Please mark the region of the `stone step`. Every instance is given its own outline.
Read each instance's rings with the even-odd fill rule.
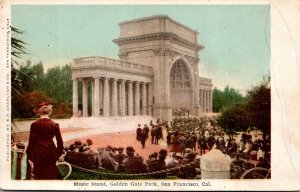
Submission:
[[[56,122],[59,123],[60,127],[63,128],[89,128],[98,129],[102,131],[101,133],[106,133],[122,131],[126,131],[135,130],[137,126],[138,123],[142,125],[147,124],[149,125],[150,120],[151,121],[156,122],[156,118],[155,120],[152,116],[126,116],[122,117],[119,116],[115,117],[73,117],[70,119],[52,119]],[[21,132],[30,131],[30,125],[36,120],[26,120],[24,121],[15,121],[12,125],[12,133],[16,133]]]

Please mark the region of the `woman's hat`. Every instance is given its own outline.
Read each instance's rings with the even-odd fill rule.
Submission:
[[[46,107],[54,105],[52,104],[54,103],[46,102],[40,102],[36,104],[36,106],[31,110],[36,114],[40,113],[39,112],[39,109],[43,108],[41,107]]]

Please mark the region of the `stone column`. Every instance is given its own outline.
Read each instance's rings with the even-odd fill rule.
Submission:
[[[147,95],[148,100],[148,104],[147,108],[148,112],[146,113],[149,115],[153,115],[151,114],[152,110],[152,96],[153,98],[152,93],[152,88],[151,83],[148,83],[148,97]]]
[[[206,93],[206,110],[205,108],[207,114],[208,111],[209,113],[209,90],[207,90]]]
[[[202,105],[203,107],[202,102],[202,89],[199,89],[199,101],[201,112],[203,111],[203,108]]]
[[[83,113],[83,117],[88,117],[88,85],[87,87],[88,83],[88,80],[86,79],[82,79],[82,101]]]
[[[90,99],[91,103],[91,112],[92,112],[91,116],[94,116],[94,82],[92,78],[91,85],[91,101]]]
[[[146,84],[144,81],[142,84],[142,97],[141,95],[142,99],[142,113],[141,111],[142,115],[146,115],[147,113],[146,114],[147,109],[146,111],[147,103],[146,104],[147,100],[145,99],[147,99],[146,90]]]
[[[210,112],[213,112],[212,108],[213,104],[213,97],[212,90],[210,90]]]
[[[103,116],[109,116],[110,112],[109,96],[109,87],[108,78],[104,77],[103,93]]]
[[[134,100],[134,115],[136,116],[140,115],[140,95],[139,86],[139,82],[135,82],[134,86],[135,85]]]
[[[76,117],[78,114],[78,80],[77,78],[73,78],[73,117]]]
[[[126,105],[125,98],[125,80],[121,80],[121,85],[120,94],[121,92],[120,97],[120,112],[121,116],[125,116],[125,103]]]
[[[112,116],[117,116],[118,109],[117,106],[117,79],[113,78],[112,81],[112,97],[111,95],[112,99]]]
[[[99,90],[99,79],[100,78],[96,77],[94,79],[94,85],[93,94],[94,92],[93,101],[93,106],[94,116],[98,117],[100,113],[99,114],[100,110],[100,105]]]
[[[103,111],[103,85],[101,79],[98,80],[100,80],[99,83],[99,111],[100,109],[101,107]]]
[[[206,91],[207,90],[203,89],[203,112],[206,113],[206,109],[207,105],[205,104],[207,104],[206,99]]]
[[[165,69],[164,68],[165,72],[164,74],[165,78],[165,82],[161,82],[161,84],[164,84],[165,90],[164,89],[165,99],[165,108],[162,115],[164,120],[170,121],[172,117],[172,110],[170,102],[170,91],[171,93],[170,86],[170,71],[168,63],[164,63]]]
[[[133,114],[133,92],[132,81],[128,81],[128,116],[132,116]]]

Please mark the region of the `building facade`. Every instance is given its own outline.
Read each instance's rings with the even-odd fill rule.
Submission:
[[[120,23],[120,37],[112,41],[119,46],[119,60],[116,60],[98,56],[79,58],[74,59],[71,67],[72,71],[73,87],[73,115],[76,116],[80,110],[84,117],[91,116],[127,116],[150,115],[162,119],[171,120],[174,109],[183,108],[188,109],[190,115],[199,116],[200,114],[212,112],[212,83],[211,79],[199,77],[199,51],[204,48],[198,42],[198,32],[191,29],[177,22],[165,15],[159,15],[126,21]],[[92,98],[92,112],[88,115],[88,83],[90,83],[92,88],[91,92]],[[82,81],[82,110],[78,106],[78,91],[79,81]]]

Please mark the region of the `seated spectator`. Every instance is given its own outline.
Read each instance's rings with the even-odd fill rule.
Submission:
[[[184,158],[179,154],[173,153],[172,155],[172,159],[167,163],[166,168],[168,169],[177,167],[180,163],[180,161]],[[173,176],[177,175],[177,170],[173,170],[175,171],[171,171],[167,173],[167,175],[171,175]]]
[[[114,156],[115,161],[119,163],[120,164],[122,164],[124,160],[126,157],[127,156],[123,153],[124,149],[123,147],[118,147],[117,149],[118,153],[115,155]]]
[[[235,157],[234,161],[232,161],[233,164],[242,168],[242,166],[244,162],[245,161],[240,159],[240,154],[236,154]]]
[[[235,158],[231,165],[231,178],[234,179],[239,179],[243,173],[244,172],[243,167],[244,160],[241,160],[240,158],[240,154],[238,154],[240,153],[236,154]]]
[[[183,157],[186,158],[189,153],[193,152],[191,148],[186,148],[184,152],[184,153]]]
[[[251,162],[250,161],[250,157],[247,157],[247,161],[245,161],[242,165],[242,166],[244,170],[248,170],[255,167],[253,163]]]
[[[167,154],[167,150],[163,149],[162,148],[159,152],[159,154],[158,159],[154,159],[154,158],[149,161],[148,160],[147,169],[150,173],[151,172],[160,171],[166,169],[166,165],[165,161]],[[166,175],[167,174],[164,173],[160,174],[154,175],[154,177],[161,178],[165,177]]]
[[[76,152],[76,148],[78,151],[79,149],[74,147],[76,146],[71,144],[64,158],[65,161],[78,166],[89,169],[95,168],[99,168],[100,166],[100,160],[99,155],[98,153],[88,149],[85,148],[89,146],[81,147],[80,146],[80,151]]]
[[[242,138],[241,140],[240,138],[240,142],[238,144],[238,151],[239,153],[243,153],[243,152],[245,148],[245,144]]]
[[[257,153],[259,149],[259,145],[257,140],[255,140],[252,144],[250,149],[249,152],[250,155],[252,160],[256,160],[257,158]]]
[[[126,157],[127,156],[123,153],[124,149],[123,147],[118,147],[117,149],[118,153],[114,155],[113,156],[114,160],[119,164],[119,170],[117,171],[123,172],[124,170],[124,166],[123,162]]]
[[[215,145],[216,143],[216,149],[218,149],[224,153],[225,151],[225,142],[223,137],[219,137],[216,142]]]
[[[82,145],[79,149],[79,152],[86,152],[90,150],[90,148],[91,147]]]
[[[143,159],[142,157],[137,155],[137,156],[134,155],[135,151],[133,147],[131,146],[127,146],[126,149],[127,158],[124,159],[124,164],[125,172],[128,174],[142,173],[146,172],[146,167],[144,163],[143,164]]]
[[[93,145],[93,141],[92,140],[88,138],[86,141],[87,142],[83,145],[89,146]]]
[[[260,167],[268,169],[270,169],[270,167],[271,167],[269,162],[263,158],[261,158],[263,157],[259,158],[259,162],[257,163],[256,167]]]
[[[230,156],[234,156],[236,154],[237,150],[237,144],[234,138],[233,140],[232,138],[230,146],[228,149],[228,152],[227,152]]]
[[[196,168],[197,168],[195,164],[191,165],[190,165],[183,167],[182,166],[179,170],[179,176],[180,178],[191,179],[196,177]],[[194,161],[195,161],[196,153],[192,152],[190,153],[188,153],[187,157],[182,159],[179,165],[177,166],[180,166],[185,165]]]
[[[114,155],[112,151],[112,147],[111,146],[107,146],[106,148],[99,153],[100,162],[100,166],[105,169],[110,170],[118,171],[119,165],[119,163],[114,160],[113,155]]]
[[[146,164],[147,164],[152,160],[156,160],[158,156],[158,154],[159,153],[155,152],[154,153],[149,155],[149,159],[147,161],[146,159]]]
[[[80,140],[76,140],[74,143],[74,151],[77,152],[78,152],[80,147],[82,146],[82,142]]]
[[[248,140],[245,144],[243,152],[244,153],[248,154],[250,151],[251,145],[249,141]]]

